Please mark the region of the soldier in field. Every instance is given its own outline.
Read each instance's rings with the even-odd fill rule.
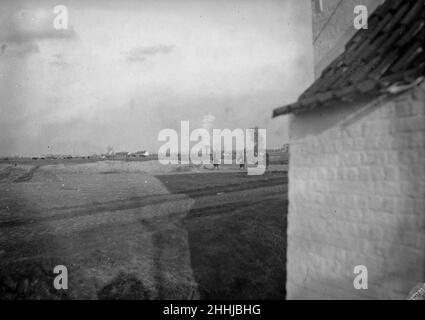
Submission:
[[[218,152],[213,152],[213,165],[214,170],[217,170],[221,169],[219,167],[221,160],[220,162],[221,158],[221,154]]]
[[[245,169],[245,150],[241,151],[239,151],[237,155],[237,160],[239,164],[239,169],[241,170]]]

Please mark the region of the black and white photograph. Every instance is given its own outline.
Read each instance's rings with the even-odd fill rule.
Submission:
[[[115,300],[162,301],[157,313],[162,319],[230,316],[235,318],[258,317],[266,313],[265,301],[306,300],[425,300],[425,0],[0,0],[0,300]],[[196,303],[200,300],[212,301],[204,306]]]

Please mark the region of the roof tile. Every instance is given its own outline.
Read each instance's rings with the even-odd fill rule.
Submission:
[[[363,95],[371,96],[385,93],[385,89],[400,82],[404,84],[415,83],[417,79],[425,76],[425,54],[424,50],[425,32],[425,0],[387,0],[378,7],[369,19],[369,30],[359,30],[345,46],[345,51],[324,70],[321,76],[304,92],[296,103],[279,108],[274,111],[274,117],[284,114],[302,112],[341,101],[353,100]]]

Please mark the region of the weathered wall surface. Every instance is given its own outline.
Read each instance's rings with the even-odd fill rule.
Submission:
[[[323,0],[323,13],[316,12],[314,3],[312,4],[313,12],[313,36],[314,46],[315,68],[315,75],[317,79],[323,70],[331,62],[344,51],[344,45],[356,32],[353,21],[355,16],[354,11],[355,6],[359,5],[363,5],[368,8],[369,16],[383,1],[381,0]],[[311,0],[314,2],[319,0]]]
[[[425,281],[425,85],[412,91],[393,98],[382,98],[371,103],[354,105],[342,104],[330,109],[313,111],[290,118],[291,145],[289,179],[288,249],[287,254],[287,299],[294,299],[405,299],[409,292],[417,283]],[[369,272],[369,290],[356,290],[353,285],[354,275],[353,270],[356,265],[365,265]]]

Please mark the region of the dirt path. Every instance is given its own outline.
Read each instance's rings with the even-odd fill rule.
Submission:
[[[27,172],[20,176],[16,179],[13,181],[16,183],[26,182],[30,181],[33,177],[34,173],[41,167],[39,166],[34,166]]]
[[[203,298],[282,298],[284,294],[284,268],[286,196],[286,173],[273,173],[258,177],[248,177],[239,173],[183,174],[157,176],[146,185],[144,179],[136,179],[134,187],[150,190],[154,184],[166,188],[167,192],[160,188],[161,193],[149,193],[129,196],[123,195],[112,197],[114,190],[123,190],[124,186],[113,184],[129,181],[120,174],[107,175],[109,180],[100,180],[98,175],[89,176],[84,179],[72,176],[75,181],[89,183],[90,187],[79,186],[91,192],[93,183],[104,200],[100,202],[87,201],[79,205],[60,205],[69,197],[85,197],[75,190],[54,190],[58,183],[42,184],[37,166],[19,177],[21,183],[1,186],[6,189],[14,185],[17,192],[22,189],[25,196],[14,210],[24,211],[19,218],[0,214],[0,297],[9,299],[70,298],[106,299],[111,298],[152,299],[185,299],[196,291],[195,296]],[[53,267],[59,264],[67,265],[70,275],[70,290],[64,293],[52,290]],[[48,201],[42,211],[31,205],[32,201]],[[69,176],[51,172],[66,183]],[[98,184],[98,181],[108,181],[109,185]]]

